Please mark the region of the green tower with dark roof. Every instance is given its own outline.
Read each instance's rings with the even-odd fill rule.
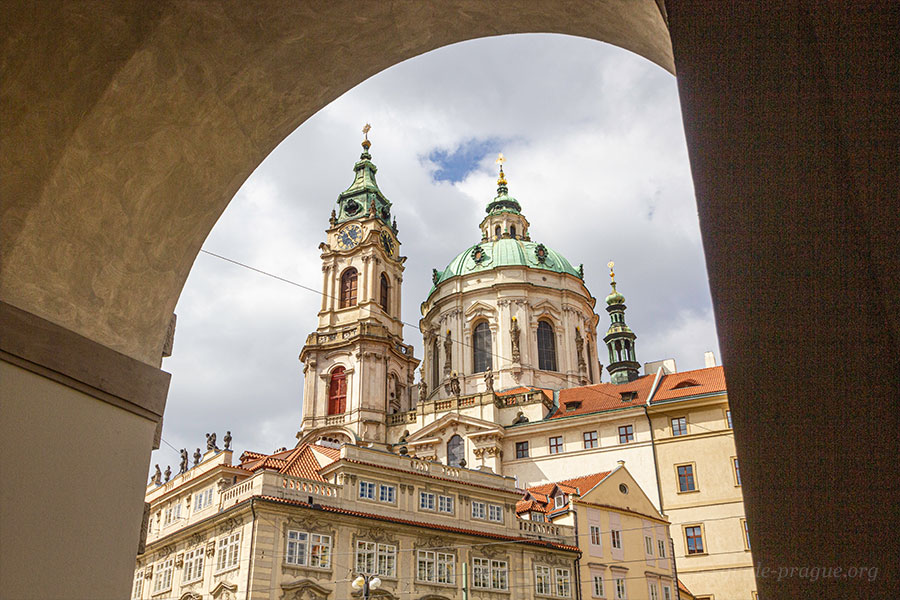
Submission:
[[[391,203],[380,190],[376,182],[375,175],[378,169],[373,162],[369,149],[372,143],[366,137],[362,144],[363,150],[358,161],[354,165],[355,177],[351,185],[339,195],[337,202],[338,207],[332,214],[331,225],[335,226],[353,220],[361,220],[374,217],[381,221],[396,232],[396,226],[391,223]]]
[[[607,368],[611,376],[611,382],[615,384],[625,383],[635,380],[639,375],[640,364],[636,361],[635,346],[636,336],[625,322],[625,297],[616,290],[615,274],[613,270],[614,264],[611,260],[608,264],[610,272],[612,292],[606,297],[607,310],[610,315],[610,325],[604,340],[608,348],[609,356],[609,364]]]

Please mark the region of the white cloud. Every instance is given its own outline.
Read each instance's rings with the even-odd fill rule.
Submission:
[[[703,351],[717,347],[694,200],[674,78],[655,65],[621,49],[585,39],[553,35],[517,35],[459,43],[412,59],[370,78],[323,109],[282,142],[243,185],[203,247],[320,290],[319,248],[336,196],[352,182],[352,166],[359,156],[362,124],[369,122],[379,185],[394,204],[404,254],[408,256],[403,292],[403,319],[417,325],[420,304],[431,287],[431,268],[443,268],[456,254],[480,239],[477,227],[496,189],[495,151],[504,151],[511,194],[519,199],[532,225],[532,236],[563,253],[575,265],[585,263],[587,285],[598,298],[601,336],[607,324],[602,302],[608,291],[607,260],[615,259],[620,290],[628,299],[627,321],[638,336],[638,356],[644,362],[674,355],[683,370],[703,366]],[[270,450],[292,444],[301,419],[302,373],[297,357],[307,335],[315,329],[320,297],[310,292],[200,254],[181,296],[174,354],[163,366],[173,374],[163,434],[173,446],[202,447],[205,432],[232,430],[238,453],[244,449]],[[504,144],[484,156],[475,170],[459,183],[435,182],[428,157],[436,149],[450,151],[472,140],[504,139]],[[177,465],[177,454],[164,444],[152,462]],[[421,338],[411,326],[404,333],[421,357]]]

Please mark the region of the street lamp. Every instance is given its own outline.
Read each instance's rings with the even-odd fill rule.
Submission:
[[[376,576],[363,575],[361,574],[351,583],[351,587],[355,590],[362,590],[362,596],[363,600],[369,600],[370,596],[370,591],[378,589],[382,585],[382,580]]]

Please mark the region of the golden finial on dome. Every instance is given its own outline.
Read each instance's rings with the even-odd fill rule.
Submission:
[[[613,269],[615,264],[613,261],[609,261],[607,266],[610,270],[610,276],[613,283],[614,283],[615,279],[614,280],[615,274]]]
[[[506,160],[502,152],[498,154],[498,157],[495,161],[496,164],[500,165],[499,177],[497,182],[499,186],[506,186],[507,184],[503,170],[503,165]]]
[[[368,123],[366,123],[361,131],[364,133],[365,138],[362,144],[365,150],[369,149],[372,143],[368,139],[367,134],[371,129],[371,125]]]

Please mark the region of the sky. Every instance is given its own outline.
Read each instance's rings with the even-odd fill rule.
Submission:
[[[380,189],[391,201],[398,224],[401,255],[407,256],[402,292],[404,336],[421,359],[420,305],[430,290],[432,268],[443,269],[455,255],[481,239],[478,226],[496,192],[497,152],[503,152],[510,195],[518,199],[529,222],[532,239],[561,252],[573,265],[584,264],[586,286],[598,300],[601,339],[609,322],[602,301],[609,292],[608,261],[615,260],[618,289],[627,298],[626,320],[637,336],[636,347],[639,362],[675,357],[679,370],[704,367],[704,351],[719,353],[675,78],[649,61],[612,45],[570,36],[531,34],[488,38],[452,45],[400,63],[356,86],[311,117],[281,143],[247,179],[204,243],[204,249],[319,291],[322,281],[319,249],[338,195],[351,184],[364,124],[370,123],[371,152]],[[178,448],[205,448],[205,433],[216,431],[219,442],[230,429],[236,458],[244,450],[267,451],[293,446],[300,425],[303,373],[298,357],[307,335],[315,330],[320,302],[318,294],[201,253],[197,258],[178,302],[174,352],[162,365],[172,375],[161,444],[150,462],[178,470]]]

